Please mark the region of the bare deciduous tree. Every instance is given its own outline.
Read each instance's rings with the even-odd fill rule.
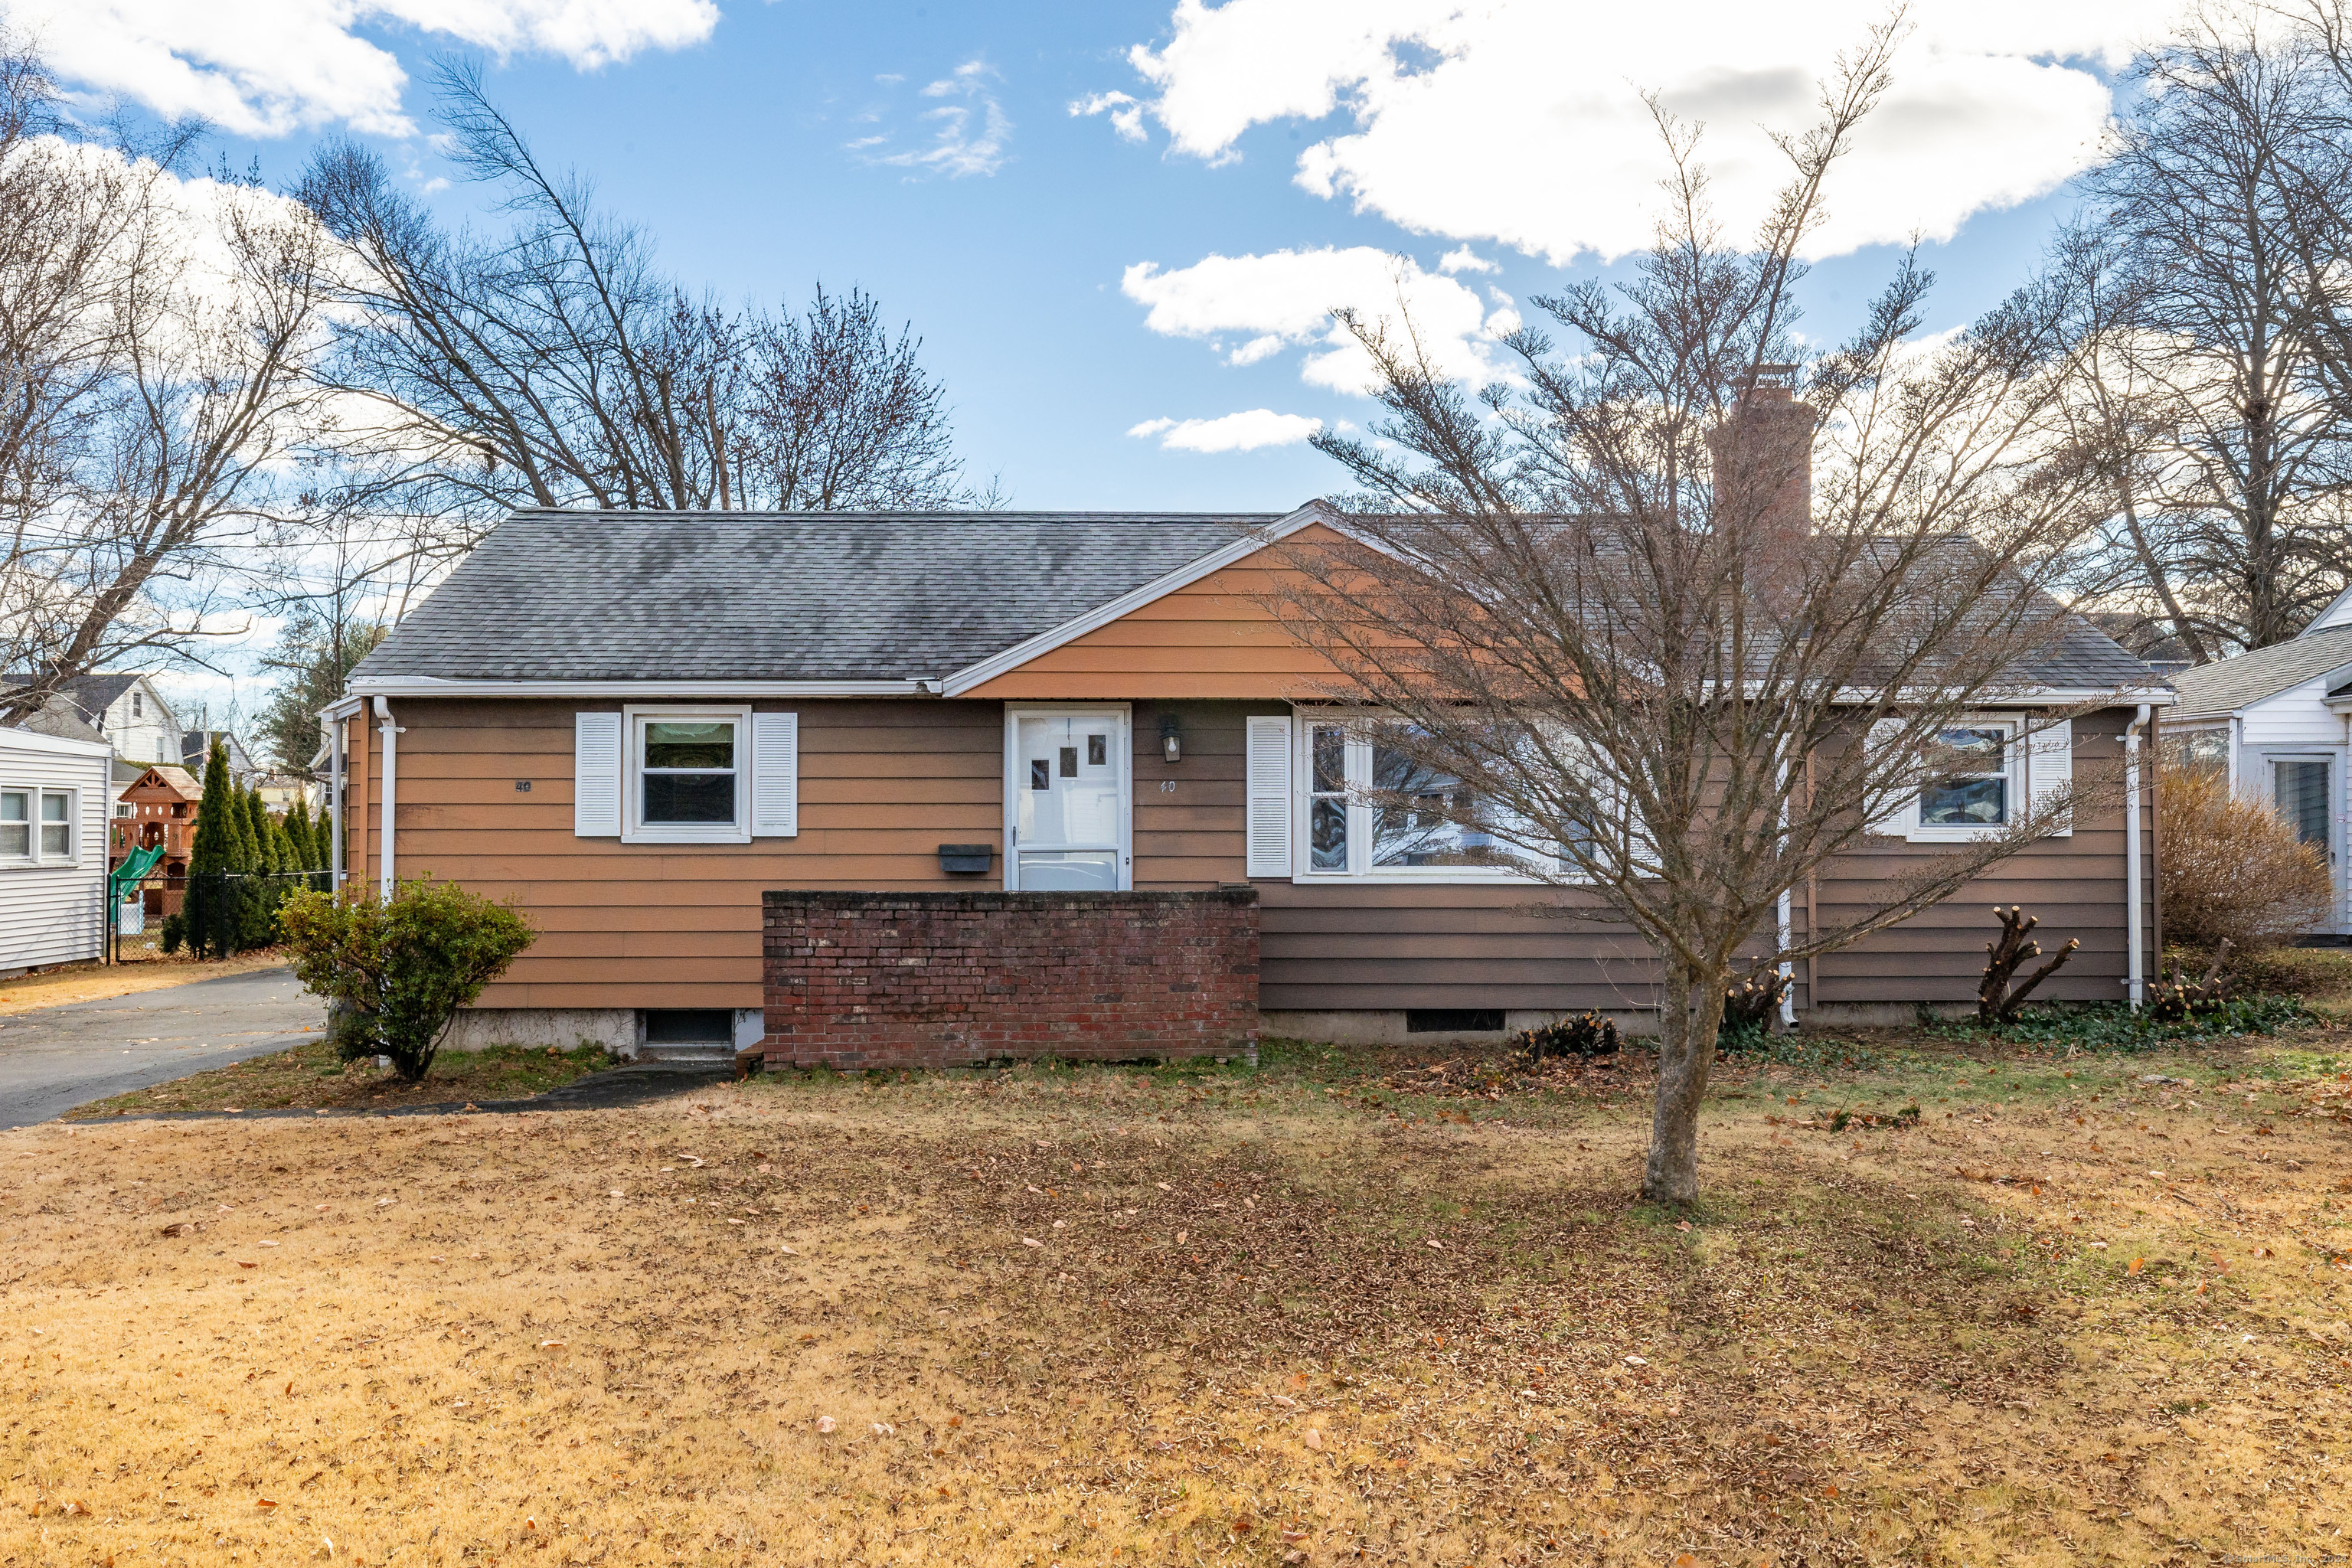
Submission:
[[[2132,476],[2154,527],[2130,515],[2118,542],[2136,583],[2200,658],[2284,641],[2352,579],[2352,542],[2340,505],[2352,466],[2352,184],[2347,95],[2310,27],[2291,27],[2263,12],[2196,12],[2170,40],[2141,56],[2131,75],[2138,92],[2107,160],[2086,179],[2095,206],[2074,258],[2095,261],[2107,287],[2092,326],[2098,347],[2084,389],[2109,424],[2114,476]]]
[[[298,209],[253,187],[186,187],[167,166],[188,138],[142,150],[77,142],[47,112],[49,80],[30,49],[8,44],[0,55],[0,505],[8,532],[0,545],[0,669],[12,677],[0,695],[0,723],[37,713],[73,677],[127,659],[184,657],[205,635],[225,542],[299,507],[299,461],[315,430],[317,394],[304,372],[320,340],[318,293],[325,237]]]
[[[820,295],[805,317],[779,321],[692,296],[657,269],[647,233],[602,216],[584,180],[550,169],[488,99],[476,69],[448,65],[438,75],[440,113],[460,168],[502,192],[515,227],[496,238],[445,231],[397,188],[376,156],[352,142],[331,143],[312,160],[301,196],[352,254],[342,277],[345,320],[332,378],[377,420],[348,434],[372,459],[362,487],[377,505],[452,524],[420,548],[461,553],[488,521],[512,506],[679,510],[987,504],[961,483],[940,386],[921,370],[909,335],[889,336],[870,297]]]
[[[2103,770],[2084,765],[2078,786],[2006,806],[1977,834],[1913,848],[1876,904],[1848,921],[1777,940],[1779,902],[1836,857],[1863,847],[1886,803],[1926,790],[1969,818],[1948,780],[1983,748],[2037,743],[2031,732],[1987,738],[1977,717],[1991,702],[2040,703],[2028,730],[2079,711],[2042,690],[2042,660],[2085,626],[2047,594],[2105,502],[2100,473],[2068,449],[2053,419],[2072,364],[2056,288],[2024,290],[1947,346],[1912,346],[1928,277],[1902,268],[1853,342],[1799,366],[1790,292],[1832,165],[1886,83],[1891,30],[1843,64],[1813,132],[1786,142],[1795,174],[1755,247],[1739,251],[1717,240],[1689,129],[1659,113],[1677,172],[1657,242],[1622,291],[1590,285],[1538,303],[1576,342],[1568,355],[1532,328],[1510,339],[1525,384],[1471,394],[1431,367],[1405,323],[1349,321],[1378,369],[1386,416],[1371,440],[1333,436],[1318,442],[1362,487],[1343,534],[1293,536],[1265,605],[1334,666],[1331,713],[1386,750],[1368,794],[1379,832],[1449,829],[1454,855],[1495,858],[1559,889],[1547,911],[1630,926],[1660,963],[1660,1067],[1644,1194],[1686,1203],[1699,1192],[1696,1133],[1727,989],[1736,979],[1846,945],[1936,903],[2091,800]]]

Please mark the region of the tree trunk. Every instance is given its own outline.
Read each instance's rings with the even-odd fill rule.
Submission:
[[[1708,1083],[1724,1001],[1726,971],[1700,972],[1671,957],[1665,963],[1660,1021],[1659,1061],[1652,1140],[1642,1192],[1648,1200],[1685,1205],[1697,1199],[1696,1135],[1700,1106]]]

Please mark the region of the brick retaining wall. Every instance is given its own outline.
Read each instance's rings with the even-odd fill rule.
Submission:
[[[858,1069],[898,1066],[933,1068],[1038,1057],[1102,1060],[1246,1054],[1256,1042],[1260,924],[1255,889],[1197,892],[1084,893],[768,891],[763,897],[764,1059],[768,1064]]]

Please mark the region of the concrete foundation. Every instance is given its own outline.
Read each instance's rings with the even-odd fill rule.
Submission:
[[[634,1058],[643,1036],[639,1013],[634,1009],[544,1008],[470,1008],[460,1013],[453,1023],[442,1048],[455,1050],[477,1050],[497,1046],[549,1047],[568,1050],[585,1045],[600,1046],[615,1057]]]
[[[1518,1033],[1565,1018],[1582,1016],[1580,1011],[1508,1009],[1504,1014],[1505,1028],[1499,1031],[1460,1030],[1410,1032],[1405,1010],[1272,1010],[1261,1012],[1261,1036],[1351,1045],[1407,1045],[1437,1047],[1451,1043],[1498,1045]],[[1646,1010],[1600,1010],[1599,1016],[1613,1022],[1622,1036],[1649,1036],[1656,1033],[1655,1013]]]

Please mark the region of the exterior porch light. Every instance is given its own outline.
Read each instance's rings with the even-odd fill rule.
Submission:
[[[1170,763],[1179,763],[1182,759],[1182,748],[1180,721],[1176,714],[1172,711],[1162,714],[1160,724],[1160,735],[1164,761]]]

